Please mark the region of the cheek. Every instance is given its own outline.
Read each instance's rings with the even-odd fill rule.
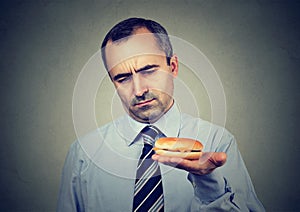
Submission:
[[[131,96],[130,91],[131,90],[123,88],[120,86],[117,90],[117,92],[119,96],[123,103],[125,103],[127,106],[131,100]]]
[[[155,89],[159,91],[163,97],[169,96],[173,96],[173,87],[174,89],[173,80],[171,79],[167,80],[166,80],[158,84],[157,85]]]
[[[172,75],[166,72],[163,71],[156,76],[155,79],[149,80],[147,84],[149,85],[149,89],[152,89],[160,91],[162,93],[168,94],[168,95],[172,96],[173,94],[173,79],[174,79]]]

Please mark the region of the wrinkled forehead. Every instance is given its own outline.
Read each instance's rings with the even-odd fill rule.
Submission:
[[[155,37],[154,34],[150,33],[145,33],[141,34],[135,34],[120,40],[114,42],[110,41],[107,44],[105,48],[106,61],[108,69],[109,70],[110,70],[117,65],[131,58],[139,56],[148,55],[156,55],[165,56],[165,53],[159,47]]]

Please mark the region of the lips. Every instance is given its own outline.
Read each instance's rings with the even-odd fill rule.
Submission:
[[[136,106],[141,107],[149,104],[155,99],[149,99],[151,100],[147,100],[136,103],[134,106]]]

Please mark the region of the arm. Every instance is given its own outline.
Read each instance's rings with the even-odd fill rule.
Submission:
[[[194,188],[194,198],[191,205],[191,211],[197,211],[201,210],[206,211],[246,211],[248,210],[243,210],[235,204],[234,199],[234,194],[231,189],[226,180],[222,176],[219,170],[215,170],[215,171],[209,174],[205,175],[199,175],[189,174],[188,177],[189,180],[192,184]]]
[[[80,160],[78,156],[77,145],[75,142],[71,147],[67,155],[63,169],[58,200],[57,207],[57,212],[78,211],[84,211],[84,206],[80,190],[81,186],[80,177],[80,173],[83,167],[83,160]]]
[[[163,163],[169,165],[188,171],[189,173],[188,179],[192,184],[194,188],[194,199],[192,200],[191,209],[193,211],[203,210],[208,211],[222,210],[227,211],[264,211],[263,207],[257,198],[247,171],[236,145],[234,138],[232,136],[222,143],[219,144],[214,153],[204,153],[200,159],[191,161],[183,159],[166,157],[156,155],[152,158]]]

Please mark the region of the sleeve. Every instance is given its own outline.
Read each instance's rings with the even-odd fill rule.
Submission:
[[[81,188],[81,184],[80,175],[83,163],[83,160],[78,157],[78,151],[79,149],[77,143],[74,143],[70,148],[65,161],[62,173],[60,188],[59,195],[58,194],[57,212],[65,212],[84,211],[83,199],[80,192]]]
[[[263,206],[258,199],[256,195],[250,178],[237,146],[236,142],[233,136],[227,136],[227,141],[222,141],[215,151],[220,152],[226,152],[227,156],[227,160],[224,166],[218,168],[208,175],[197,175],[189,173],[188,179],[192,184],[194,188],[194,198],[191,205],[191,211],[256,211],[260,212],[265,210]]]

